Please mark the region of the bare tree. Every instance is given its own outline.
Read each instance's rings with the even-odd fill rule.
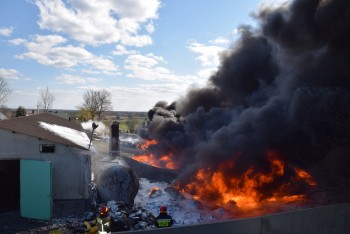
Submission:
[[[128,128],[130,133],[135,133],[137,128],[139,124],[137,119],[133,118],[133,119],[126,121],[125,123]]]
[[[93,120],[96,115],[98,107],[97,102],[96,95],[94,90],[86,90],[84,94],[83,95],[83,103],[81,107],[78,108],[81,110],[83,110],[90,113],[91,118],[92,118]]]
[[[3,107],[12,91],[11,90],[9,87],[8,83],[1,75],[0,77],[0,107]]]
[[[101,119],[101,115],[103,112],[112,110],[111,93],[108,91],[104,89],[97,92],[97,99],[98,107],[97,111],[98,119]]]
[[[39,91],[39,99],[37,104],[39,109],[45,112],[48,112],[51,108],[52,110],[52,106],[55,100],[55,96],[53,94],[49,89],[48,87],[44,88],[41,88]]]
[[[97,115],[99,120],[101,118],[101,114],[106,111],[112,110],[111,93],[104,89],[102,90],[96,90],[98,91],[91,90],[87,90],[83,95],[83,104],[79,107],[77,107],[81,110],[84,110],[89,112],[92,119],[94,119]]]

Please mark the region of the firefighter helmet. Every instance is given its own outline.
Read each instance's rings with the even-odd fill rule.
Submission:
[[[167,211],[167,207],[165,206],[161,206],[160,209],[160,213],[166,213]]]
[[[109,211],[109,208],[106,206],[102,206],[100,209],[100,215],[103,215],[101,216],[106,215],[107,215]]]

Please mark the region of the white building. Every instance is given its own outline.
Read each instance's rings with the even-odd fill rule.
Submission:
[[[89,209],[91,194],[91,153],[89,150],[89,138],[84,131],[81,125],[48,113],[43,113],[29,116],[3,120],[0,121],[0,180],[1,184],[0,207],[0,211],[19,209],[22,217],[41,219],[49,219],[63,215],[80,214]]]

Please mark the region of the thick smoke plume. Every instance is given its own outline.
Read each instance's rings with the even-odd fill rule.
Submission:
[[[210,78],[206,87],[189,91],[185,97],[169,105],[164,102],[158,102],[149,112],[150,123],[148,129],[140,134],[147,139],[156,139],[158,143],[148,148],[156,156],[171,153],[181,166],[181,172],[177,182],[184,185],[201,168],[219,169],[228,176],[239,176],[254,164],[254,173],[264,172],[272,170],[265,153],[270,150],[277,151],[287,165],[309,170],[317,167],[319,175],[316,179],[322,178],[322,173],[326,168],[323,163],[332,164],[336,172],[341,164],[349,165],[350,141],[350,0],[296,0],[286,5],[275,8],[263,7],[254,16],[260,22],[258,30],[245,26],[240,29],[241,37],[223,56],[217,72]],[[260,188],[265,194],[286,181],[291,183],[290,176],[295,172],[287,170],[283,177],[268,186]],[[230,167],[222,167],[225,162],[235,161]],[[335,163],[340,158],[342,163]],[[342,175],[349,178],[349,173]]]

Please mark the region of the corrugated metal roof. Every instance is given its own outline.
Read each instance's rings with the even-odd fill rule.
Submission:
[[[45,122],[45,123],[57,125],[73,129],[80,132],[84,132],[84,130],[80,124],[75,122],[69,121],[63,118],[47,113],[34,114],[36,115],[13,118],[0,121],[0,129],[8,130],[15,133],[19,133],[30,136],[43,139],[57,143],[70,146],[86,149],[80,145],[75,143],[68,139],[60,136],[40,126],[40,122]]]

